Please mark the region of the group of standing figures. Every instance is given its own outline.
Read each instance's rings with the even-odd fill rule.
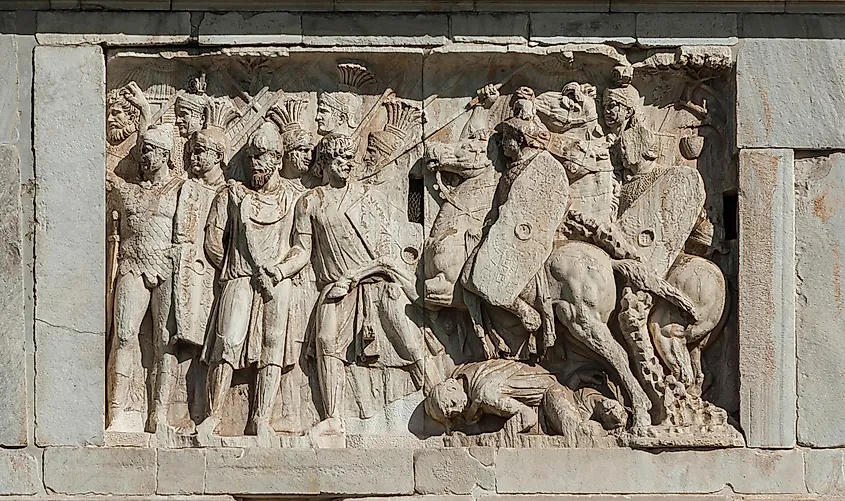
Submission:
[[[359,91],[375,81],[364,65],[340,64],[338,91],[317,93],[316,136],[304,122],[309,99],[280,93],[242,142],[244,173],[229,165],[243,117],[230,98],[205,95],[203,77],[174,96],[174,124],[161,123],[165,105],[154,112],[143,90],[133,82],[109,94],[108,138],[112,149],[124,148],[106,174],[110,208],[117,214],[109,292],[111,337],[108,429],[135,432],[127,408],[144,316],[152,318],[151,396],[146,431],[211,437],[220,430],[235,372],[254,367],[255,377],[246,433],[272,438],[277,432],[343,435],[351,366],[400,370],[412,383],[406,393],[422,390],[425,413],[448,429],[476,430],[485,415],[505,420],[497,435],[507,444],[526,431],[570,437],[573,446],[582,434],[639,437],[645,445],[722,444],[737,439],[724,411],[702,400],[701,351],[726,318],[727,289],[721,269],[705,257],[714,230],[706,215],[704,182],[694,167],[659,165],[659,136],[647,125],[630,66],[614,69],[614,85],[598,97],[595,85],[574,82],[540,95],[524,86],[505,96],[498,85],[488,85],[469,103],[460,140],[448,144],[413,137],[425,113],[419,105],[385,92],[368,112]],[[167,421],[183,346],[201,347],[205,409],[194,429],[176,429]],[[408,192],[409,171],[397,160],[424,142],[426,178],[432,178],[439,211],[422,238],[421,195]],[[272,419],[278,401],[299,392],[304,373],[317,374],[320,421],[308,424]],[[589,356],[579,360],[563,355],[570,344]],[[692,141],[681,142],[683,155],[700,155]],[[377,114],[385,125],[374,131],[370,123]]]

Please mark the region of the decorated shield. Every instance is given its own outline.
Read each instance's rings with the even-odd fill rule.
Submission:
[[[629,238],[645,262],[651,265],[660,276],[664,277],[684,246],[694,227],[705,202],[706,195],[703,181],[697,169],[685,167],[671,167],[660,175],[649,185],[642,186],[642,190],[621,213],[617,223],[623,234]]]
[[[215,274],[213,266],[206,259],[201,249],[191,244],[184,244],[175,247],[174,292],[174,302],[177,333],[175,338],[196,345],[203,345],[213,300],[214,278]]]
[[[551,252],[556,230],[564,219],[569,203],[569,193],[567,175],[562,165],[548,151],[541,151],[512,182],[507,200],[499,207],[499,215],[480,244],[467,281],[468,286],[491,304],[505,306],[512,304],[528,283],[541,268]]]

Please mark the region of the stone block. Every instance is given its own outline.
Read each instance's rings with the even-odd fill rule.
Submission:
[[[402,45],[426,46],[448,44],[448,17],[444,14],[335,14],[321,15],[303,14],[302,19],[303,42],[307,45],[330,46],[360,46],[375,45],[379,46]]]
[[[35,52],[34,96],[36,184],[35,273],[36,405],[36,441],[41,446],[100,444],[103,438],[105,333],[105,303],[103,294],[105,253],[104,213],[105,173],[105,73],[103,53],[101,47],[36,47]]]
[[[179,495],[204,494],[206,467],[206,449],[160,449],[156,452],[157,470],[156,493],[160,495]]]
[[[0,495],[4,496],[13,495],[34,495],[39,491],[41,483],[41,476],[39,471],[38,460],[27,451],[19,449],[0,449]]]
[[[472,11],[474,7],[474,0],[357,0],[335,0],[334,10],[339,11],[371,11],[414,12],[441,12]]]
[[[26,339],[30,334],[24,316],[25,291],[24,293],[23,247],[20,160],[16,147],[0,145],[0,213],[0,242],[4,242],[0,250],[0,325],[2,329],[0,336],[0,416],[5,416],[0,422],[0,445],[7,446],[27,445],[27,423],[29,416],[27,400]]]
[[[302,42],[300,16],[283,12],[261,13],[233,12],[224,14],[207,13],[203,17],[199,27],[198,41],[202,45],[252,45],[275,44],[296,44]]]
[[[281,10],[288,11],[329,11],[334,10],[334,0],[285,0],[283,9],[280,8],[278,3],[265,0],[239,0],[237,3],[237,9],[233,9],[233,4],[231,0],[171,0],[171,7],[173,11],[218,11],[227,12],[235,10],[242,11],[277,11]]]
[[[415,489],[418,494],[472,494],[479,490],[495,492],[496,486],[495,470],[493,460],[495,454],[493,449],[479,448],[474,449],[462,448],[449,448],[445,449],[424,449],[417,452],[414,459],[414,467]]]
[[[710,493],[719,491],[730,485],[736,493],[806,493],[803,476],[803,456],[800,450],[778,451],[766,451],[747,449],[727,449],[703,451],[662,452],[658,454],[630,449],[499,449],[496,459],[496,487],[499,494],[529,494],[533,493],[590,494]],[[566,474],[552,465],[566,465]]]
[[[319,486],[321,494],[356,495],[389,495],[412,494],[414,490],[414,481],[413,450],[409,449],[317,449],[317,462],[320,471]]]
[[[171,9],[170,0],[80,0],[80,8],[95,10],[99,9],[116,10],[159,10],[166,11]]]
[[[684,494],[624,495],[603,495],[595,496],[573,495],[549,495],[545,494],[533,495],[528,494],[512,495],[499,495],[483,496],[484,501],[747,501],[738,496],[732,496],[725,494]],[[766,496],[765,500],[755,497],[747,500],[748,501],[776,501]],[[796,501],[792,494],[782,501]]]
[[[580,43],[594,43],[613,42],[627,44],[634,44],[636,35],[635,14],[583,13],[532,13],[531,18],[531,41],[541,44]]]
[[[706,45],[732,45],[738,43],[738,20],[735,14],[700,13],[694,14],[652,13],[644,13],[636,15],[636,33],[638,44],[645,46],[655,46]]]
[[[11,34],[0,34],[0,85],[4,90],[0,95],[0,143],[15,143],[18,139],[19,112],[18,91],[19,83],[17,65],[17,49],[16,36]],[[0,33],[10,33],[3,29]]]
[[[737,55],[737,144],[741,148],[835,149],[845,147],[845,129],[841,125],[841,118],[845,112],[845,84],[840,77],[840,70],[845,63],[845,17],[838,16],[761,15],[748,15],[743,17],[743,29],[741,36],[745,37]]]
[[[741,383],[740,406],[740,422],[749,447],[793,447],[795,443],[796,417],[795,306],[795,266],[794,262],[795,228],[795,208],[793,154],[791,150],[742,150],[739,159],[739,191],[738,195],[739,227],[738,324],[740,338],[739,361]]]
[[[320,476],[316,450],[305,449],[248,449],[220,448],[207,450],[207,467],[205,491],[208,494],[255,495],[268,494],[282,495],[287,494],[320,494]]]
[[[845,451],[828,449],[826,450],[806,450],[805,455],[805,478],[808,491],[812,494],[831,496],[845,496]]]
[[[451,32],[452,38],[455,42],[478,43],[523,44],[528,42],[529,32],[529,16],[521,14],[506,14],[460,13],[451,15]]]
[[[679,13],[694,12],[727,12],[731,13],[748,12],[784,12],[784,0],[696,0],[680,2],[676,0],[611,0],[610,11],[615,12],[675,12]]]
[[[787,0],[785,6],[785,13],[804,13],[827,14],[838,14],[845,13],[845,5],[838,1],[830,0]]]
[[[44,485],[50,491],[60,494],[150,495],[155,494],[156,482],[156,450],[138,448],[60,447],[46,448],[44,455]]]
[[[190,39],[191,28],[190,13],[184,12],[39,12],[37,16],[37,40],[42,45],[93,45],[97,44],[118,45],[155,45],[187,43]]]
[[[843,268],[843,258],[845,254],[845,153],[836,153],[795,160],[796,211],[795,217],[797,301],[796,308],[798,423],[798,441],[803,445],[818,447],[845,447],[845,420],[842,413],[842,403],[845,399],[845,338],[845,299],[842,294]]]
[[[510,11],[531,12],[608,12],[610,8],[610,0],[597,0],[593,1],[579,0],[524,0],[517,2],[510,0],[476,0],[475,5],[475,11],[487,11],[506,12]]]

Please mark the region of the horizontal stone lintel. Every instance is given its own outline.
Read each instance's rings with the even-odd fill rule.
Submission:
[[[602,495],[708,494],[722,492],[729,485],[736,494],[808,494],[805,477],[812,480],[813,494],[842,494],[845,490],[841,475],[831,477],[829,472],[840,468],[841,452],[790,450],[729,449],[654,453],[627,449],[490,449],[486,448],[404,449],[288,449],[250,448],[160,449],[105,447],[49,447],[44,450],[44,482],[48,492],[62,495],[181,496],[191,500],[191,496],[376,496],[380,499],[409,498],[415,494],[430,494],[416,499],[436,501],[464,501],[463,496],[478,495],[478,490],[499,496],[488,501],[551,500],[543,494]],[[723,499],[718,496],[704,496],[700,499]]]

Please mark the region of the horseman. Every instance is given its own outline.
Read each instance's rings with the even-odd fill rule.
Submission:
[[[534,114],[534,92],[525,86],[518,90],[514,108],[516,116],[502,123],[502,147],[508,162],[507,170],[500,178],[494,199],[492,220],[475,253],[470,258],[463,272],[462,285],[488,303],[514,313],[528,332],[536,332],[543,324],[540,312],[521,296],[523,291],[539,286],[537,276],[552,251],[556,230],[564,219],[569,203],[569,193],[567,175],[563,165],[547,151],[549,132]]]

